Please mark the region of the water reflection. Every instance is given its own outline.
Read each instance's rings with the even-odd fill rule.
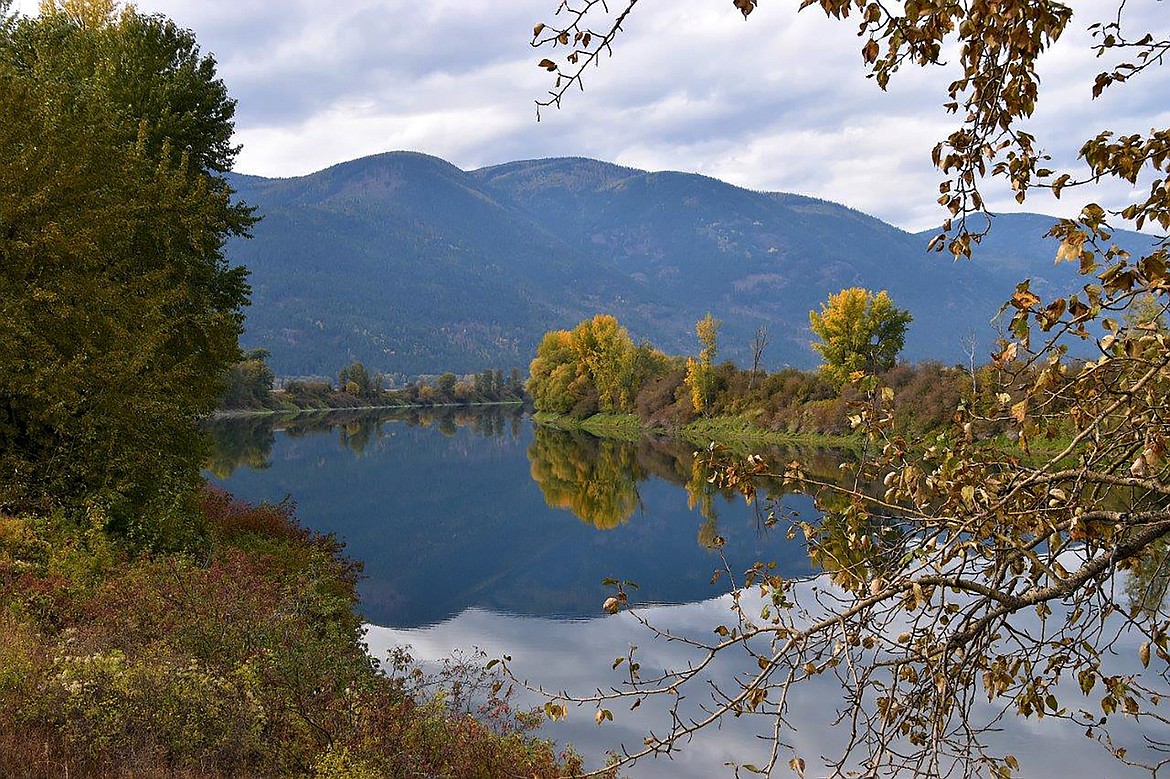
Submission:
[[[609,592],[600,583],[608,577],[638,582],[640,599],[661,604],[706,600],[722,591],[711,583],[713,571],[724,568],[722,554],[740,571],[759,559],[777,560],[786,575],[802,575],[810,570],[805,544],[766,531],[757,507],[715,489],[695,465],[692,444],[647,440],[636,444],[602,441],[584,434],[538,429],[511,409],[495,408],[484,414],[449,408],[409,414],[309,415],[221,420],[210,428],[217,442],[209,470],[216,481],[246,500],[277,501],[292,496],[302,521],[314,530],[336,533],[364,564],[366,578],[360,586],[364,612],[373,623],[406,627],[435,623],[475,606],[505,613],[574,619],[595,615]],[[798,497],[785,499],[789,510],[812,512],[810,500]]]
[[[512,403],[473,409],[450,407],[362,410],[330,410],[250,415],[231,415],[209,419],[202,423],[212,445],[206,469],[217,479],[227,479],[239,468],[259,470],[268,468],[277,433],[299,438],[336,432],[339,443],[356,455],[362,455],[370,444],[386,433],[386,424],[392,422],[412,427],[434,428],[448,437],[464,428],[484,437],[517,436],[523,417],[523,408]]]
[[[204,428],[210,433],[211,447],[207,469],[217,479],[227,479],[238,467],[260,470],[269,468],[269,458],[275,439],[273,418],[265,416],[243,418],[208,420]]]
[[[634,445],[624,441],[604,440],[576,431],[559,431],[538,427],[528,451],[531,476],[541,490],[548,506],[572,511],[578,518],[600,530],[612,529],[627,521],[641,505],[637,484],[647,478],[647,473],[639,464]]]
[[[651,439],[633,443],[604,442],[583,434],[532,428],[530,422],[503,410],[485,415],[435,409],[424,414],[316,416],[217,423],[217,454],[208,467],[227,488],[249,500],[279,500],[290,493],[298,502],[300,519],[315,530],[337,533],[366,567],[360,593],[371,628],[370,639],[375,655],[391,644],[410,643],[419,658],[437,660],[456,647],[478,646],[495,655],[509,653],[522,673],[550,688],[586,692],[617,681],[611,663],[636,642],[644,668],[685,668],[687,645],[640,635],[628,614],[600,617],[606,576],[638,581],[637,598],[657,625],[681,635],[707,635],[728,616],[726,581],[713,587],[710,573],[725,566],[741,571],[756,560],[774,560],[785,578],[809,577],[811,555],[836,583],[851,586],[893,549],[897,535],[877,522],[860,534],[868,544],[854,544],[846,527],[833,520],[820,525],[808,542],[768,532],[757,509],[714,488],[689,445]],[[1028,777],[1117,776],[1120,766],[1099,747],[1053,717],[1044,720],[998,719],[995,748],[1021,757]],[[758,757],[757,721],[745,715],[691,743],[674,759],[641,764],[629,775],[685,777],[729,775],[724,762]],[[789,702],[801,728],[791,735],[793,746],[805,755],[831,755],[841,740],[831,726],[841,702],[841,688],[827,675],[800,686]],[[593,758],[622,743],[637,746],[647,731],[669,723],[669,715],[648,705],[599,729],[588,710],[573,710],[567,724],[549,727],[548,736],[572,741]],[[1165,551],[1135,573],[1127,592],[1133,605],[1153,609],[1165,594],[1170,576]],[[840,474],[840,457],[830,452],[768,452],[778,462],[800,458],[807,473],[829,480]],[[1125,674],[1138,671],[1136,647],[1127,638],[1114,645]],[[805,497],[784,497],[783,511],[818,518]],[[752,671],[751,659],[745,665],[719,664],[715,672],[730,675]],[[1130,733],[1124,746],[1138,750],[1141,734]],[[761,492],[779,494],[778,484],[761,484]],[[824,585],[824,580],[808,580],[799,586]],[[990,719],[1003,714],[984,708]]]
[[[449,655],[453,647],[478,647],[491,656],[510,655],[523,676],[551,690],[580,694],[623,684],[622,670],[611,667],[615,658],[636,643],[644,668],[685,668],[697,655],[682,642],[667,642],[653,636],[627,612],[570,623],[471,609],[442,624],[411,630],[371,627],[367,636],[373,656],[383,656],[389,647],[409,645],[416,659],[436,663]],[[976,701],[971,720],[999,722],[986,739],[990,748],[1019,758],[1022,776],[1038,779],[1080,777],[1140,777],[1149,773],[1127,769],[1074,722],[1048,717],[1044,719],[1002,718],[1002,709]],[[730,717],[685,743],[668,758],[642,761],[622,774],[638,779],[698,779],[734,775],[726,763],[766,763],[771,721],[763,716]],[[614,709],[615,721],[596,726],[591,708],[571,708],[565,721],[545,725],[543,734],[562,743],[571,743],[597,768],[608,750],[637,749],[648,732],[664,732],[671,725],[670,701],[649,699],[635,711]],[[832,673],[805,680],[790,692],[789,707],[795,728],[784,736],[791,749],[809,757],[807,776],[824,776],[829,772],[815,757],[837,755],[849,733],[849,721],[833,726],[842,703],[842,688]],[[640,609],[639,614],[655,626],[675,634],[709,638],[711,626],[725,620],[731,607],[729,595],[695,603]],[[1151,721],[1117,728],[1118,743],[1136,757],[1155,753],[1144,736],[1161,737],[1162,724]],[[722,657],[707,677],[725,689],[734,686],[734,676],[756,671],[755,659],[742,655]],[[1136,638],[1120,640],[1112,670],[1124,675],[1139,672]],[[689,711],[697,714],[704,701],[696,689]],[[531,694],[522,701],[526,706],[543,703],[543,699]],[[803,585],[806,589],[825,583],[814,578]]]
[[[703,460],[695,456],[693,444],[670,438],[644,437],[636,442],[598,438],[584,432],[537,427],[527,452],[532,480],[539,486],[548,507],[570,511],[580,520],[600,530],[610,530],[629,521],[635,514],[645,512],[638,486],[652,478],[677,485],[685,490],[688,509],[703,518],[697,532],[697,545],[709,550],[721,549],[726,540],[719,532],[719,505],[738,500],[738,492],[717,486]],[[809,462],[806,472],[823,479],[835,478],[841,462],[849,453],[810,450],[798,453]],[[757,487],[766,500],[781,496],[781,484],[777,479],[761,479]],[[796,451],[773,449],[766,454],[773,460],[796,455]]]

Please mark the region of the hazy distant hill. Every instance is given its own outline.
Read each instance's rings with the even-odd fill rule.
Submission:
[[[295,179],[232,178],[241,196],[264,214],[252,240],[231,244],[229,258],[252,269],[253,304],[249,312],[245,345],[268,347],[279,374],[329,374],[356,357],[374,369],[408,374],[526,366],[542,333],[598,312],[614,313],[633,334],[672,352],[695,352],[694,322],[708,311],[724,321],[719,357],[743,360],[756,325],[768,323],[772,337],[765,364],[813,365],[807,314],[829,294],[852,284],[890,291],[896,302],[913,313],[905,357],[960,360],[964,335],[977,330],[985,353],[994,339],[988,321],[1021,278],[1034,276],[1037,288],[1071,287],[1077,282],[1070,266],[1053,266],[1055,244],[1042,238],[1053,219],[1034,215],[1001,216],[975,262],[954,263],[948,256],[924,253],[929,234],[914,235],[838,204],[790,194],[752,192],[692,173],[648,173],[588,159],[557,159],[517,162],[466,172],[429,155],[398,152],[360,159]]]

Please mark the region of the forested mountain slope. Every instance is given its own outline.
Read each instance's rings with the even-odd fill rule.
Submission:
[[[244,343],[269,348],[279,374],[330,374],[352,358],[384,372],[409,374],[526,366],[545,330],[570,327],[589,314],[613,313],[637,339],[646,338],[670,353],[695,352],[694,324],[707,310],[723,321],[719,357],[745,360],[755,327],[767,323],[772,336],[764,364],[810,366],[817,360],[809,347],[808,311],[845,286],[888,289],[898,305],[914,313],[904,356],[960,361],[965,337],[977,331],[982,353],[989,351],[995,334],[988,322],[1021,278],[1034,277],[1037,289],[1067,288],[1076,283],[1072,269],[1054,265],[1055,244],[1043,238],[1051,217],[1004,214],[972,263],[924,252],[930,233],[912,234],[836,203],[791,194],[751,192],[704,176],[679,173],[649,173],[593,160],[572,158],[515,162],[468,172],[425,154],[394,152],[347,162],[305,177],[278,180],[236,175],[232,183],[263,216],[252,240],[232,243],[230,257],[252,269],[253,298]]]

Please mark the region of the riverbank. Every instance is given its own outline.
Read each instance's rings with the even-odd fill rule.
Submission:
[[[305,529],[296,520],[290,503],[253,506],[212,488],[193,495],[191,542],[182,550],[141,554],[97,524],[82,532],[64,516],[0,515],[0,670],[0,776],[29,779],[114,777],[223,779],[256,775],[335,779],[345,777],[422,775],[467,778],[501,775],[564,777],[581,773],[581,759],[536,736],[539,715],[515,709],[505,692],[487,687],[489,710],[479,718],[469,717],[458,694],[444,695],[445,679],[427,677],[401,648],[383,655],[381,664],[368,654],[356,588],[362,565],[344,554],[340,540]],[[474,677],[449,677],[445,682],[489,685],[497,677],[473,671]]]
[[[454,409],[490,407],[522,407],[525,402],[517,400],[489,401],[469,403],[446,403],[404,404],[400,403],[326,406],[299,406],[288,404],[275,408],[217,409],[205,418],[212,420],[272,416],[320,414],[339,412],[402,411],[421,411],[433,409]]]

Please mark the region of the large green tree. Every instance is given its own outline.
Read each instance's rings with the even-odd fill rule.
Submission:
[[[1170,615],[1163,601],[1170,513],[1170,344],[1156,323],[1170,304],[1167,241],[1136,257],[1111,240],[1115,226],[1170,228],[1170,127],[1118,134],[1105,127],[1087,127],[1078,165],[1061,171],[1025,125],[1044,93],[1037,72],[1041,55],[1068,30],[1074,8],[1056,0],[985,0],[885,3],[868,0],[802,0],[860,31],[860,60],[883,90],[900,69],[915,65],[946,70],[944,110],[956,116],[956,128],[929,151],[943,178],[936,193],[947,219],[930,247],[969,257],[989,225],[982,190],[999,177],[1021,203],[1038,190],[1061,196],[1085,192],[1081,214],[1053,225],[1057,262],[1069,262],[1084,280],[1076,294],[1046,299],[1026,281],[1006,291],[1007,332],[996,350],[992,407],[958,406],[954,428],[919,445],[889,431],[891,392],[877,386],[854,418],[876,454],[842,480],[818,478],[793,462],[781,474],[789,488],[815,496],[824,518],[793,523],[808,542],[811,559],[833,573],[816,587],[778,578],[764,562],[749,571],[732,615],[687,667],[579,699],[603,707],[661,696],[675,714],[673,727],[622,755],[622,763],[662,753],[731,715],[756,714],[771,718],[772,749],[750,770],[861,776],[1012,776],[1031,768],[988,740],[1009,714],[1073,723],[1127,765],[1156,774],[1165,767],[1166,717],[1161,708],[1170,693]],[[558,79],[545,105],[558,105],[630,21],[638,0],[617,3],[595,30],[589,27],[608,7],[600,0],[561,3],[552,22],[536,26],[533,44],[548,49],[541,65]],[[1141,78],[1170,55],[1170,31],[1131,26],[1133,3],[1115,2],[1086,28],[1102,71],[1085,84],[1061,83],[1059,71],[1045,88],[1082,89],[1086,101]],[[843,723],[842,752],[817,758],[791,747],[791,717],[803,682],[828,675],[843,691],[836,722]],[[755,459],[722,466],[720,479],[751,494],[755,478],[772,469]],[[723,683],[708,673],[728,653],[745,653],[756,671]],[[1096,201],[1099,183],[1123,184],[1126,199],[1107,207]],[[679,705],[701,689],[710,693],[699,715]],[[1069,359],[1069,341],[1088,342],[1093,359]],[[744,17],[757,11],[758,0],[733,0]],[[1011,442],[988,434],[1005,422],[1014,428]]]
[[[185,507],[205,450],[192,421],[215,406],[228,367],[240,357],[237,342],[248,294],[244,269],[229,267],[221,250],[229,236],[245,234],[253,220],[249,209],[237,202],[220,174],[229,168],[236,150],[230,144],[234,105],[216,74],[214,60],[200,53],[193,35],[165,19],[86,1],[46,6],[38,18],[4,16],[0,29],[0,510],[82,510],[151,544],[184,533]]]

